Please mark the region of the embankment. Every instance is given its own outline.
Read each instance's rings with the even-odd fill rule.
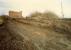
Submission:
[[[59,21],[55,20],[57,21],[53,20],[55,21],[51,20],[52,21],[48,20],[48,22],[42,21],[37,21],[22,19],[17,18],[19,19],[12,19],[10,18],[7,20],[6,27],[11,33],[18,35],[17,34],[21,36],[22,38],[23,36],[23,39],[24,43],[23,43],[26,50],[70,50],[71,48],[71,41],[67,38],[70,34],[71,33],[69,29],[71,29],[71,28],[68,24],[62,23],[62,21],[57,20]]]

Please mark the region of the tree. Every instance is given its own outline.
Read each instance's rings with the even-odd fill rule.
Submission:
[[[37,17],[42,15],[42,13],[36,11],[36,12],[33,13],[29,16],[32,17]]]
[[[50,19],[57,19],[58,17],[55,13],[48,11],[49,12],[45,12],[43,13],[43,17]]]

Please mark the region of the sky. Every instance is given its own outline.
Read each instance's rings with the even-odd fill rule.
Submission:
[[[23,11],[23,16],[27,16],[31,14],[33,12],[37,11],[42,12],[51,11],[55,13],[56,14],[61,17],[62,16],[61,12],[61,4],[60,6],[61,0],[0,0],[0,15],[3,14],[8,14],[9,9],[10,10],[17,11]],[[62,5],[63,5],[63,9],[64,17],[67,18],[71,18],[71,9],[70,11],[71,7],[71,0],[62,0],[63,4]]]

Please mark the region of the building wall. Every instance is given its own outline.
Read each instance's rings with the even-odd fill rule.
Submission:
[[[13,18],[21,18],[22,16],[22,11],[18,12],[14,11],[9,11],[9,16]]]

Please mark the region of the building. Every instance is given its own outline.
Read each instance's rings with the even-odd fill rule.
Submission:
[[[9,11],[9,17],[16,18],[21,18],[22,16],[22,11],[19,12],[15,11]]]

